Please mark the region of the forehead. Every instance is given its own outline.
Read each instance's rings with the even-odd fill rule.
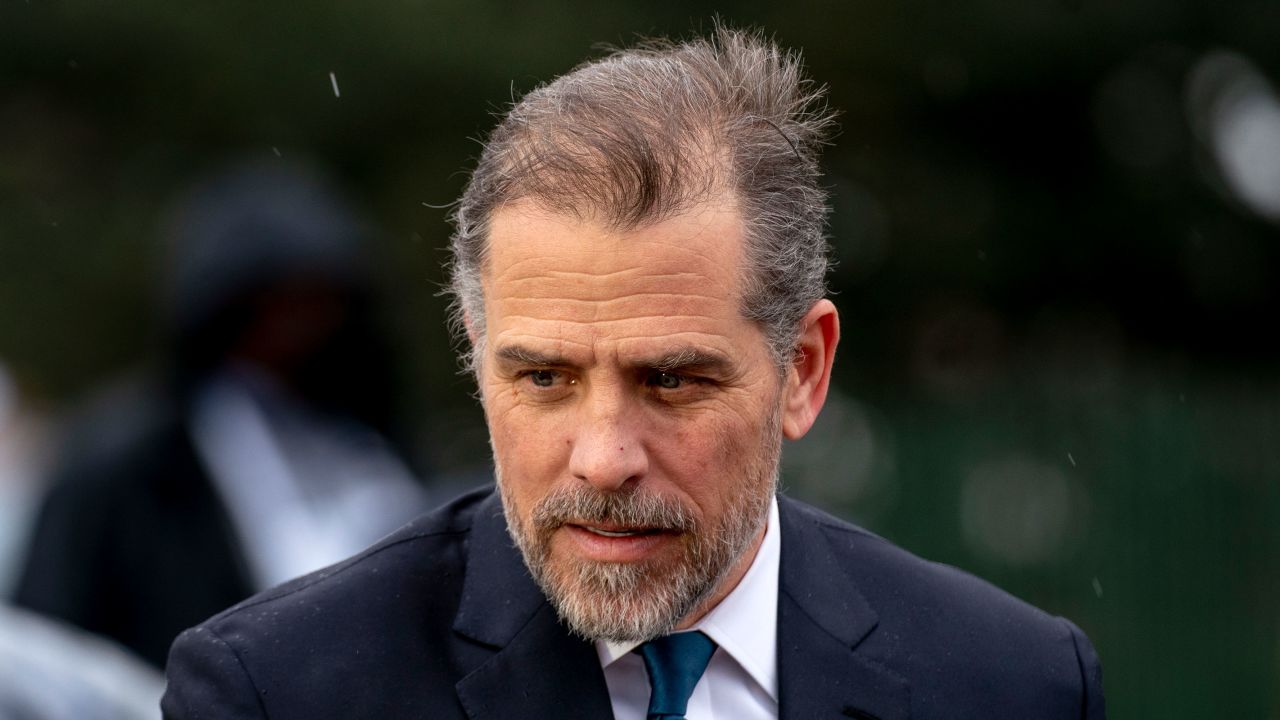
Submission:
[[[487,327],[491,340],[554,342],[565,347],[548,348],[564,352],[595,350],[598,343],[611,343],[612,349],[662,350],[651,346],[678,339],[688,345],[712,345],[729,352],[732,337],[754,327],[740,312],[743,225],[738,210],[728,202],[702,204],[681,215],[635,229],[616,230],[594,222],[550,213],[523,202],[496,211],[491,221],[484,285]]]

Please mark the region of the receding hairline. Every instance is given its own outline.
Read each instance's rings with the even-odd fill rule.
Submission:
[[[494,207],[486,219],[483,250],[487,252],[494,219],[503,213],[522,212],[566,219],[585,224],[592,224],[612,232],[623,233],[640,231],[667,221],[693,214],[703,207],[719,204],[721,197],[726,194],[715,188],[676,200],[661,211],[639,216],[620,216],[606,205],[584,201],[568,202],[531,194],[519,194]],[[735,198],[732,207],[742,218],[742,208]]]
[[[687,213],[700,205],[717,203],[728,196],[741,214],[742,207],[735,184],[734,152],[723,132],[727,117],[706,117],[696,126],[677,133],[666,133],[657,128],[645,133],[646,137],[672,142],[674,148],[665,148],[659,154],[672,164],[657,163],[670,172],[661,184],[668,193],[660,197],[655,205],[639,209],[628,203],[600,196],[581,184],[581,170],[588,170],[605,180],[614,169],[599,149],[582,144],[582,138],[561,144],[560,140],[569,138],[568,132],[540,127],[523,127],[512,134],[504,170],[519,179],[506,189],[502,201],[490,209],[486,219],[490,220],[505,208],[526,203],[550,213],[596,223],[614,230],[637,230]],[[574,170],[551,167],[533,171],[524,164],[571,156]],[[556,146],[555,152],[548,152],[548,146]]]

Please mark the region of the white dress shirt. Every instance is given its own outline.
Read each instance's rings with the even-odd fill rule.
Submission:
[[[779,512],[776,497],[771,503],[764,539],[749,569],[734,590],[690,629],[702,631],[717,644],[718,648],[689,699],[686,716],[690,720],[775,720],[778,715],[778,692],[776,648],[777,604],[780,556]],[[596,647],[604,672],[615,720],[645,720],[650,691],[643,659],[632,651],[639,644],[598,641]]]

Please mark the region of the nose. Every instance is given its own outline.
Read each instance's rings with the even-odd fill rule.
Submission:
[[[569,470],[575,478],[589,483],[602,492],[620,490],[629,481],[638,481],[648,471],[648,458],[643,443],[640,419],[624,392],[598,387],[587,393],[582,400],[576,419],[578,426],[572,435],[574,443],[570,457]]]

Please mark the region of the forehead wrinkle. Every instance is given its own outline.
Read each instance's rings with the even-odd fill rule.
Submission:
[[[522,321],[534,324],[567,325],[575,326],[590,325],[606,325],[615,326],[638,322],[646,322],[656,317],[668,322],[682,320],[706,321],[709,317],[704,314],[667,313],[646,317],[598,318],[584,319],[562,318],[549,318],[517,313],[507,313],[500,316],[500,320],[511,321]],[[721,333],[709,330],[700,332],[707,335],[716,335]],[[593,306],[599,303],[588,303]],[[683,332],[699,332],[695,330]]]
[[[601,272],[572,271],[553,268],[530,277],[544,279],[572,279],[584,277],[603,281],[612,280],[621,276],[629,276],[642,275],[645,279],[654,280],[670,280],[674,281],[689,280],[695,282],[706,279],[706,274],[682,270],[676,270],[669,272],[654,272],[655,262],[647,265],[641,265],[609,271]],[[675,264],[667,262],[661,265]],[[538,259],[547,262],[545,258]]]
[[[641,256],[626,267],[612,268],[564,269],[561,256],[547,254],[534,257],[513,260],[505,265],[501,273],[495,277],[490,273],[489,284],[540,281],[573,281],[622,285],[632,282],[702,283],[710,280],[709,273],[700,271],[701,265],[691,269],[689,263],[667,259],[658,260]],[[704,260],[708,270],[714,269],[716,263],[709,254],[698,256]],[[612,256],[618,255],[616,250],[603,253]]]
[[[488,269],[500,258],[507,261],[509,271],[529,263],[542,264],[553,261],[566,250],[580,260],[584,256],[608,262],[630,255],[635,262],[633,267],[617,269],[600,268],[599,274],[606,275],[632,271],[652,275],[654,267],[652,252],[644,252],[644,245],[676,250],[677,258],[669,258],[661,264],[675,266],[674,273],[684,262],[708,263],[715,267],[722,267],[727,253],[741,264],[744,234],[741,219],[737,215],[736,202],[702,205],[702,209],[676,216],[692,222],[670,230],[666,221],[627,231],[613,230],[552,213],[528,212],[529,209],[509,206],[496,213],[489,238]],[[545,251],[533,257],[511,259],[508,255],[527,243],[539,244]],[[725,243],[725,235],[735,236],[736,242]],[[549,227],[535,220],[551,221]],[[647,233],[644,237],[635,237],[636,232]],[[519,221],[533,218],[533,223]]]
[[[670,305],[669,311],[684,312],[689,306],[729,308],[734,315],[740,315],[740,302],[736,288],[717,288],[724,283],[700,273],[668,274],[639,278],[633,282],[612,280],[607,276],[596,276],[563,272],[546,275],[503,279],[487,284],[485,295],[489,304],[505,309],[517,308],[527,302],[554,302],[578,311],[586,310],[593,315],[608,315],[611,310],[623,311],[629,304]]]
[[[712,309],[708,306],[721,305],[728,308],[737,308],[736,303],[715,294],[648,291],[646,292],[634,292],[607,298],[579,297],[567,296],[560,292],[537,295],[532,293],[498,299],[496,305],[505,308],[517,308],[532,303],[540,307],[546,307],[548,303],[581,308],[601,308],[606,309],[630,303],[645,302],[652,308],[655,304],[665,301],[669,308],[664,311],[651,312],[649,316],[671,316],[687,305],[693,304],[700,308]],[[706,318],[714,317],[712,313],[702,312],[694,315]],[[520,316],[518,311],[505,313],[512,317]],[[642,313],[632,317],[646,317]]]
[[[655,318],[699,320],[710,323],[746,321],[737,298],[707,288],[707,283],[691,283],[676,287],[625,287],[604,283],[579,285],[529,280],[509,283],[501,294],[491,298],[489,303],[493,319],[581,322],[617,322],[629,320],[641,321]]]

